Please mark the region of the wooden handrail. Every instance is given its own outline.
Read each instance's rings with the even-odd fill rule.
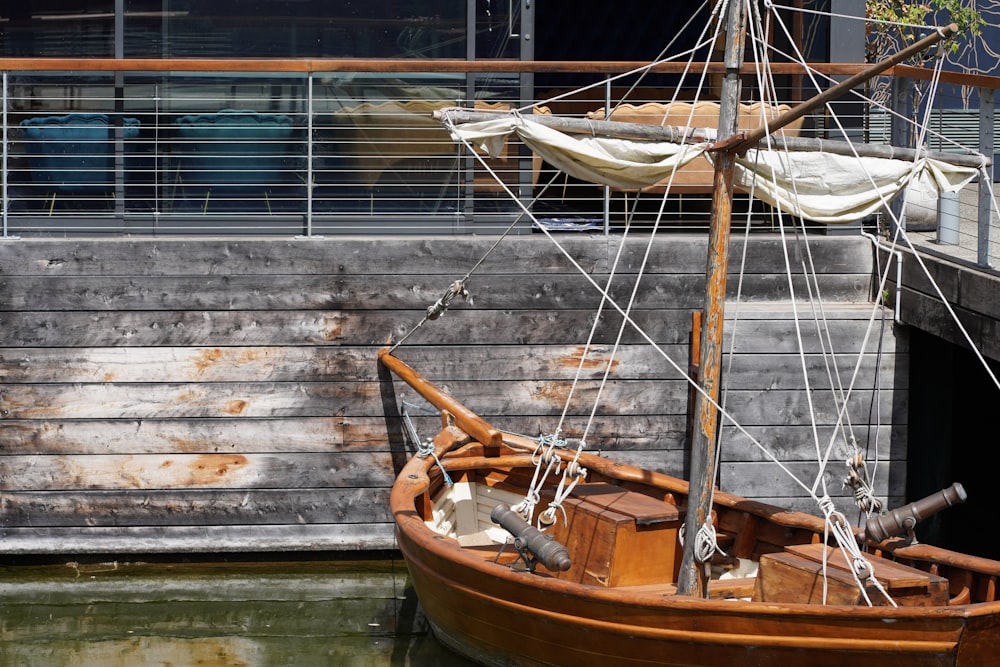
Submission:
[[[500,59],[471,61],[454,59],[336,59],[314,58],[290,59],[177,59],[51,58],[0,58],[0,72],[232,72],[268,74],[354,72],[390,73],[574,73],[611,75],[635,70],[649,64],[637,61],[527,61]],[[1000,76],[943,71],[939,79],[945,83],[1000,90]],[[648,68],[651,73],[676,74],[692,70],[717,74],[724,73],[725,68],[722,62],[698,63],[667,62]],[[811,69],[825,75],[839,77],[857,75],[869,66],[863,63],[809,63]],[[934,74],[932,69],[906,65],[895,65],[884,74],[929,81]],[[774,74],[803,74],[806,68],[796,63],[772,63],[768,66]],[[753,74],[752,67],[744,66],[742,74]]]
[[[352,58],[329,59],[317,58],[287,59],[193,59],[33,58],[0,58],[0,70],[13,71],[128,71],[146,72],[198,71],[271,72],[386,72],[555,73],[620,73],[644,67],[650,63],[638,61],[525,61],[505,59],[480,60],[436,59],[374,59]],[[828,75],[849,75],[863,70],[866,65],[850,63],[817,63],[809,66]],[[700,72],[705,63],[688,63],[668,62],[649,67],[652,73],[681,73],[694,68]],[[769,68],[777,74],[795,74],[804,72],[805,68],[797,63],[772,63]],[[722,63],[707,63],[708,73],[720,73],[726,71]],[[748,66],[745,73],[750,74],[754,71]]]
[[[649,64],[636,61],[551,61],[424,59],[341,59],[308,58],[296,59],[204,59],[22,58],[0,58],[0,71],[37,72],[256,72],[263,73],[360,72],[426,73],[435,72],[468,73],[581,73],[612,74],[630,71]],[[941,81],[1000,90],[1000,77],[987,75],[943,72]],[[651,72],[676,74],[692,68],[700,71],[704,65],[709,73],[723,73],[723,63],[695,63],[689,67],[686,63],[670,62],[658,64],[650,68]],[[849,76],[865,70],[866,65],[862,63],[811,63],[809,68],[830,76]],[[887,73],[918,79],[930,79],[933,70],[898,64]],[[775,74],[801,74],[806,69],[797,63],[771,63],[770,68]],[[748,65],[744,73],[753,73]]]
[[[939,76],[939,82],[944,83],[992,89],[1000,89],[1000,76],[957,72],[942,70]],[[892,73],[901,77],[922,80],[932,80],[934,73],[933,69],[904,65],[898,65],[893,68]]]

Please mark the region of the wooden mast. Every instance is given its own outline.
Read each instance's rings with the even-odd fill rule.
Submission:
[[[711,526],[712,493],[717,470],[719,386],[733,193],[735,155],[757,144],[766,134],[777,130],[815,108],[835,99],[852,88],[957,32],[957,25],[953,24],[938,30],[888,59],[800,104],[762,129],[749,134],[737,134],[737,117],[740,100],[740,69],[742,65],[746,14],[743,0],[730,0],[727,17],[727,41],[725,55],[725,73],[721,92],[718,140],[713,147],[716,152],[705,290],[705,310],[701,335],[699,369],[699,391],[696,397],[692,442],[690,487],[684,534],[684,553],[678,577],[678,593],[708,597],[708,563],[701,563],[696,557],[699,530],[705,525]]]
[[[699,529],[705,524],[711,525],[712,490],[716,474],[717,422],[718,411],[715,403],[718,399],[725,298],[733,193],[735,152],[723,149],[716,154],[713,182],[713,194],[705,288],[706,295],[700,342],[699,385],[702,390],[696,397],[692,442],[690,492],[688,499],[684,537],[684,553],[678,580],[678,593],[707,597],[708,578],[705,566],[697,561],[695,553]],[[718,140],[723,142],[736,134],[740,99],[740,71],[743,59],[746,13],[744,0],[729,0],[726,31],[725,70],[721,91]],[[714,400],[706,400],[705,393]]]

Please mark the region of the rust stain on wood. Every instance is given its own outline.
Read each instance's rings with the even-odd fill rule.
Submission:
[[[236,399],[228,402],[223,410],[228,414],[233,415],[243,414],[249,405],[248,401],[240,399]]]
[[[205,486],[216,485],[225,477],[247,466],[249,461],[245,456],[232,454],[221,455],[215,454],[207,454],[197,457],[190,466],[189,475],[185,485],[198,486]]]
[[[196,374],[199,376],[203,375],[208,369],[222,358],[223,352],[217,348],[208,350],[204,350],[194,357],[194,361],[196,369]]]
[[[561,365],[572,369],[581,368],[585,370],[603,370],[608,364],[609,360],[607,355],[601,354],[591,349],[588,354],[586,346],[578,346],[574,352],[563,356],[560,361]],[[617,370],[620,360],[616,357],[610,359],[611,367],[609,372],[613,373]],[[583,358],[582,365],[580,359]]]
[[[238,364],[250,363],[258,361],[267,356],[266,352],[256,349],[249,350],[244,350],[239,353],[237,359]]]
[[[337,341],[343,338],[344,333],[341,318],[327,317],[322,319],[321,323],[323,327],[323,340],[328,342]]]
[[[547,383],[540,383],[532,392],[532,397],[541,402],[546,402],[553,405],[562,406],[565,402],[569,393],[569,385],[561,382],[551,382]]]

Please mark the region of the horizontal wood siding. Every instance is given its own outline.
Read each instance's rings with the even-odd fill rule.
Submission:
[[[387,497],[394,473],[413,450],[389,414],[403,406],[421,436],[431,436],[440,420],[413,391],[380,375],[375,354],[388,337],[401,338],[455,279],[460,278],[494,242],[494,238],[379,238],[292,240],[160,239],[11,240],[0,249],[0,553],[155,552],[380,549],[394,547]],[[414,332],[397,354],[499,426],[529,435],[552,431],[572,390],[565,434],[580,434],[608,363],[610,376],[587,438],[588,446],[619,459],[676,474],[684,474],[687,386],[677,369],[643,342],[651,337],[680,368],[687,369],[691,311],[699,307],[706,243],[702,237],[677,235],[656,240],[627,327],[621,314],[606,306],[594,328],[596,346],[579,362],[601,296],[547,239],[521,236],[499,245],[469,283],[472,302],[456,301],[448,313]],[[878,493],[895,498],[903,494],[906,420],[905,345],[891,334],[882,341],[882,358],[855,366],[860,340],[870,325],[870,247],[860,238],[829,237],[812,240],[830,336],[804,326],[801,335],[807,353],[800,358],[782,251],[774,236],[751,237],[742,285],[733,277],[729,317],[736,332],[726,405],[747,431],[723,424],[727,439],[720,481],[725,489],[816,511],[804,492],[750,442],[757,438],[810,484],[817,473],[815,448],[825,448],[838,416],[831,389],[852,384],[849,422],[860,425],[875,414],[879,429],[855,428],[860,445],[878,457]],[[615,275],[608,292],[623,303],[631,293],[646,252],[644,239],[629,240],[613,268],[621,238],[564,236],[563,246],[598,285]],[[835,449],[827,478],[838,503],[844,505],[842,450]],[[831,371],[815,352],[833,345],[838,367]],[[812,411],[824,425],[816,433],[800,424]],[[807,281],[796,276],[792,286],[804,294]],[[876,349],[880,319],[866,347]],[[612,360],[612,346],[620,336],[624,346]]]
[[[897,274],[896,257],[882,253],[883,264],[888,263],[888,288],[899,302],[900,321],[965,348],[969,348],[969,338],[984,357],[1000,362],[1000,275],[954,262],[949,259],[921,252],[921,263],[906,249],[899,253],[903,264]],[[957,326],[952,315],[941,301],[941,295],[945,298],[964,328],[964,332]],[[896,285],[898,275],[901,283]]]

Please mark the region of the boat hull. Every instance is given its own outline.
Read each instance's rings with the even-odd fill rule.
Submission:
[[[403,472],[392,493],[398,544],[407,564],[413,587],[438,638],[452,649],[484,665],[655,665],[712,667],[723,666],[841,667],[848,659],[854,664],[919,667],[995,665],[994,648],[1000,640],[1000,603],[985,603],[933,608],[829,606],[701,599],[579,584],[545,575],[514,570],[461,547],[455,540],[433,532],[414,509],[413,489],[427,479],[424,461],[414,460]]]

